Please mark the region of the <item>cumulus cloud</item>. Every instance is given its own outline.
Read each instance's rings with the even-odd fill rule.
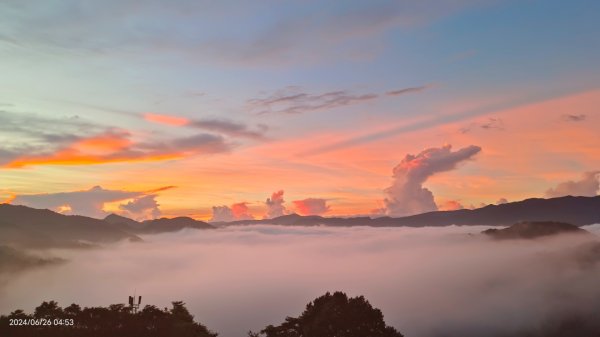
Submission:
[[[233,221],[236,219],[235,218],[232,211],[230,207],[225,205],[221,205],[223,206],[213,206],[212,209],[212,217],[209,221],[218,222],[226,222]]]
[[[423,151],[416,155],[408,154],[393,170],[393,184],[385,190],[386,197],[384,201],[387,216],[403,216],[433,211],[438,209],[434,201],[433,193],[428,189],[423,187],[423,185],[429,177],[437,173],[453,170],[459,163],[471,158],[476,154],[481,151],[480,147],[472,145],[452,153],[450,145],[446,145],[440,148],[430,148]]]
[[[123,201],[132,199],[134,200],[122,206],[122,210],[127,211],[131,214],[137,215],[150,210],[150,215],[154,212],[159,212],[158,208],[158,204],[151,205],[156,194],[150,194],[146,191],[135,191],[109,190],[105,189],[100,186],[95,186],[88,190],[42,194],[16,195],[11,202],[12,204],[28,206],[33,208],[48,209],[66,214],[71,214],[88,216],[98,218],[102,218],[109,214],[103,209],[106,203]],[[155,190],[155,192],[173,187],[169,186]]]
[[[560,197],[569,195],[576,196],[596,196],[600,187],[600,171],[592,171],[583,173],[581,180],[575,181],[568,181],[560,183],[554,188],[548,189],[545,193],[545,197],[549,198]]]
[[[255,218],[249,213],[249,209],[246,202],[239,202],[241,203],[236,203],[229,206],[225,205],[217,206],[212,206],[212,217],[209,221],[216,222],[227,222],[241,220],[250,220]]]
[[[284,206],[285,200],[283,199],[284,191],[280,190],[272,193],[271,197],[266,200],[265,204],[267,208],[267,213],[264,217],[268,219],[278,217],[286,214],[287,212],[285,205]]]
[[[293,201],[294,207],[295,205],[296,212],[302,215],[320,215],[325,213],[329,211],[330,207],[327,203],[327,199],[317,198],[308,198],[306,199]]]
[[[125,204],[120,204],[119,209],[124,212],[121,215],[140,221],[143,220],[159,218],[161,214],[159,207],[160,206],[156,200],[157,195],[151,194],[138,197],[130,201]]]
[[[231,206],[231,210],[233,215],[236,220],[249,220],[255,218],[249,213],[249,209],[247,205],[249,203],[245,202],[239,202],[241,203],[236,203]]]

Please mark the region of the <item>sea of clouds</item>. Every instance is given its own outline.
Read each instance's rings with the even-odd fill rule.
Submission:
[[[600,309],[600,263],[583,253],[581,238],[569,236],[534,240],[493,241],[476,234],[490,227],[464,226],[412,228],[330,227],[290,227],[259,225],[228,227],[212,230],[186,230],[175,233],[146,236],[143,243],[124,242],[92,250],[54,250],[39,253],[67,258],[69,262],[56,266],[35,269],[13,275],[0,289],[0,313],[6,314],[16,309],[31,311],[44,300],[57,300],[62,307],[74,302],[87,307],[126,302],[129,295],[143,295],[142,304],[154,304],[160,307],[170,306],[170,301],[183,300],[198,320],[224,337],[246,336],[248,329],[259,330],[269,324],[279,324],[288,316],[298,316],[308,302],[328,291],[342,290],[352,296],[363,295],[384,313],[386,322],[408,336],[473,336],[491,335],[491,331],[508,333],[538,326],[561,315],[586,314]],[[583,227],[600,235],[600,225]]]

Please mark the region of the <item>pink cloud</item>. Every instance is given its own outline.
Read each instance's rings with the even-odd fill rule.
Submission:
[[[327,199],[315,198],[308,198],[306,199],[293,201],[295,207],[297,212],[302,215],[318,215],[323,214],[329,211],[331,207],[327,203]]]

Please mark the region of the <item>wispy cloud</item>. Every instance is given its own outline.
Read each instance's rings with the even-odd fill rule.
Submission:
[[[266,140],[265,132],[269,129],[265,124],[259,124],[256,128],[252,128],[245,124],[222,118],[220,119],[214,118],[192,119],[182,117],[152,113],[147,113],[143,115],[145,120],[156,123],[172,126],[189,127],[218,133],[233,138],[244,138],[256,140]]]
[[[373,93],[352,93],[346,90],[340,90],[321,93],[310,93],[297,86],[288,86],[264,97],[251,99],[247,101],[248,108],[257,114],[277,113],[284,114],[298,114],[331,109],[358,104],[375,100],[383,96],[399,96],[407,94],[421,92],[429,88],[429,86],[412,87],[389,91],[383,94]]]
[[[385,95],[392,96],[398,96],[407,94],[412,93],[418,93],[430,88],[432,86],[421,86],[417,87],[412,87],[395,90],[389,91]]]
[[[410,1],[393,1],[347,2],[325,6],[310,2],[297,2],[291,6],[279,2],[259,4],[237,2],[233,12],[231,2],[217,2],[208,4],[202,1],[175,1],[167,5],[158,1],[149,1],[142,4],[132,0],[109,0],[82,6],[76,0],[69,0],[54,4],[40,5],[34,2],[2,3],[0,9],[6,15],[0,26],[0,40],[16,45],[22,45],[51,52],[101,54],[109,57],[116,54],[142,58],[155,53],[167,53],[189,59],[208,61],[214,64],[244,66],[266,66],[313,63],[370,57],[377,54],[383,44],[385,33],[395,29],[402,29],[428,23],[475,3],[489,2],[485,0],[465,0],[442,2],[432,0]],[[267,20],[258,14],[271,11],[279,14]],[[230,27],[250,27],[242,33]],[[40,22],[45,22],[45,29],[41,30],[36,28]],[[181,35],[182,27],[189,33]],[[67,12],[70,20],[63,19]],[[164,26],[163,22],[174,22]]]
[[[505,128],[503,120],[499,118],[491,117],[486,120],[474,122],[465,127],[459,129],[459,132],[464,134],[472,131],[476,129],[487,130],[504,130]]]
[[[145,120],[156,123],[174,126],[183,126],[189,124],[189,119],[183,117],[179,117],[159,114],[151,113],[145,113],[143,116]]]
[[[585,121],[587,116],[584,114],[565,114],[561,116],[561,118],[563,121],[572,122],[578,122]]]
[[[379,95],[370,93],[366,94],[353,94],[346,91],[335,91],[318,94],[313,94],[301,91],[296,87],[290,87],[280,90],[264,98],[256,98],[248,101],[249,108],[259,114],[275,113],[296,114],[324,110],[350,105],[375,99]]]

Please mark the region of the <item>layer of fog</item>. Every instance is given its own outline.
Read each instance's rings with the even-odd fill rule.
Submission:
[[[233,227],[202,231],[190,230],[174,233],[144,237],[145,243],[121,243],[101,249],[87,250],[53,250],[50,255],[68,258],[70,262],[55,267],[41,268],[14,275],[0,290],[0,313],[5,314],[18,308],[30,311],[44,300],[57,300],[62,307],[74,302],[84,306],[93,306],[123,303],[135,292],[143,297],[143,302],[165,307],[173,300],[184,300],[197,320],[226,337],[244,336],[249,329],[258,330],[268,324],[279,324],[287,316],[297,316],[308,302],[327,291],[342,290],[353,296],[363,295],[384,313],[386,321],[408,336],[433,336],[443,331],[448,335],[491,335],[489,331],[510,331],[532,326],[563,312],[591,310],[600,303],[600,264],[576,262],[571,251],[580,244],[576,238],[564,236],[559,239],[495,242],[465,233],[478,233],[487,227],[405,228],[380,228],[282,227],[266,226]],[[585,228],[599,234],[600,225]]]

